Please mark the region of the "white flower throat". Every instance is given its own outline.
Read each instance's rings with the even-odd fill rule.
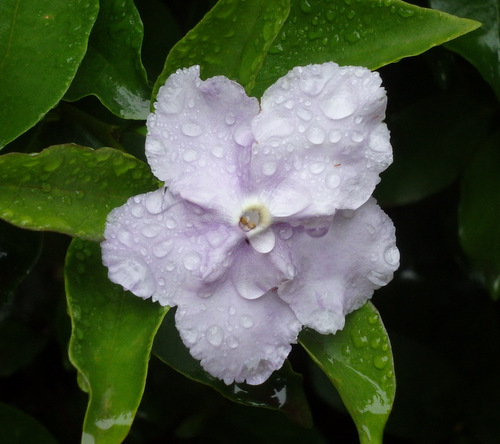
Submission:
[[[239,219],[239,228],[250,236],[262,231],[268,227],[272,222],[272,218],[267,208],[263,204],[259,203],[253,203],[245,207],[247,208],[243,210]]]

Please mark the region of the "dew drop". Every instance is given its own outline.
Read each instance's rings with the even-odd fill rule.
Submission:
[[[318,238],[322,237],[326,235],[328,231],[328,227],[324,228],[319,228],[307,229],[306,231],[309,236],[314,238]]]
[[[238,347],[239,343],[238,339],[233,336],[228,336],[226,340],[227,344],[230,348],[234,349]]]
[[[303,108],[298,108],[297,111],[297,116],[303,120],[306,121],[310,121],[312,117],[312,113],[310,110]]]
[[[225,123],[228,125],[233,125],[236,121],[236,117],[234,113],[230,112],[225,116]]]
[[[192,162],[198,159],[199,155],[197,151],[193,149],[188,149],[183,152],[182,157],[186,162]]]
[[[293,230],[291,226],[284,226],[279,229],[279,236],[282,240],[286,240],[290,238],[292,236]]]
[[[355,330],[351,330],[351,338],[355,347],[359,349],[365,347],[368,343],[368,338],[359,331]]]
[[[356,131],[354,132],[353,132],[351,136],[351,140],[356,143],[361,143],[364,139],[363,133]]]
[[[328,139],[331,143],[336,143],[340,141],[342,137],[342,132],[338,130],[334,129],[329,132]]]
[[[395,246],[390,246],[385,250],[384,254],[384,258],[388,265],[392,266],[397,265],[400,259],[400,254],[398,248]]]
[[[306,138],[313,144],[317,145],[323,143],[325,140],[326,135],[324,130],[321,128],[314,126],[310,128],[309,128],[306,133]]]
[[[380,370],[384,369],[387,365],[389,361],[389,357],[387,356],[379,356],[381,355],[374,357],[373,361],[373,365],[378,369]]]
[[[277,167],[277,163],[274,161],[267,161],[269,162],[265,162],[262,166],[262,171],[264,175],[268,176],[272,176],[276,171]]]
[[[326,178],[325,183],[328,188],[332,190],[336,189],[339,185],[341,181],[339,176],[336,174],[329,174]]]
[[[325,98],[320,104],[320,108],[326,117],[335,120],[343,119],[353,114],[356,109],[356,105],[351,95],[348,91],[340,91]]]
[[[187,329],[183,330],[183,338],[189,345],[193,345],[197,342],[199,337],[199,333],[197,329],[195,328],[191,328],[193,329]]]
[[[206,331],[205,336],[208,342],[212,345],[216,347],[220,346],[222,342],[224,337],[224,333],[222,329],[218,326],[214,325],[215,326],[212,326]]]
[[[203,131],[202,127],[198,124],[194,122],[186,122],[181,125],[181,132],[185,135],[191,137],[195,137],[200,136],[203,132]]]
[[[171,218],[167,218],[165,222],[166,227],[169,229],[173,229],[177,227],[177,223],[175,219]]]
[[[183,264],[186,269],[192,271],[196,270],[200,267],[201,259],[200,255],[196,252],[193,251],[189,253],[183,258]]]
[[[166,256],[171,250],[172,239],[171,241],[170,239],[153,245],[152,251],[155,257],[160,258],[162,258]]]
[[[379,272],[375,270],[373,270],[365,277],[371,282],[375,285],[379,287],[385,286],[388,282],[388,278],[390,277],[383,273]]]
[[[161,232],[162,228],[161,226],[155,224],[149,224],[151,225],[146,225],[141,229],[141,233],[146,237],[149,238],[153,238],[155,237]]]
[[[319,174],[324,171],[325,167],[325,163],[323,162],[314,162],[309,165],[309,169],[312,174]]]
[[[241,316],[240,321],[241,325],[245,328],[250,328],[252,327],[254,323],[253,320],[250,316],[244,315],[245,316]]]

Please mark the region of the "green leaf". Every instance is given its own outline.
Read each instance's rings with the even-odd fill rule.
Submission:
[[[289,9],[289,0],[254,0],[250,1],[220,0],[204,19],[173,47],[166,60],[165,67],[155,84],[153,98],[158,90],[165,82],[166,78],[176,70],[200,64],[202,76],[206,78],[218,75],[223,75],[238,82],[250,92],[269,48],[279,31],[287,16]]]
[[[58,103],[68,88],[86,51],[88,38],[98,12],[99,0],[39,0],[35,1],[17,0],[1,0],[0,5],[0,104],[0,149],[38,122],[46,113]]]
[[[440,12],[422,8],[396,0],[350,0],[329,2],[322,0],[292,0],[290,14],[280,33],[271,47],[257,79],[256,88],[252,93],[258,96],[269,86],[295,66],[334,61],[341,65],[359,65],[374,69],[399,60],[404,57],[417,55],[434,46],[441,44],[477,28],[480,24],[474,21],[457,18]]]
[[[462,247],[483,277],[493,299],[498,300],[500,296],[500,228],[499,224],[500,214],[500,134],[492,138],[467,169],[462,180],[461,197],[459,212],[459,233]]]
[[[27,275],[37,260],[41,251],[42,239],[42,234],[20,229],[6,222],[0,221],[0,308],[21,282]]]
[[[500,60],[498,56],[500,49],[500,0],[430,0],[430,5],[434,8],[452,14],[477,20],[482,23],[482,27],[471,33],[447,44],[447,47],[458,53],[473,64],[479,71],[483,77],[491,86],[494,90],[498,99],[500,99]]]
[[[342,399],[357,427],[361,444],[375,444],[382,443],[383,431],[392,407],[395,394],[395,386],[394,367],[389,339],[378,312],[369,301],[364,306],[347,316],[345,328],[334,335],[323,335],[311,330],[304,330],[299,337],[299,341],[313,359],[325,373],[339,392]]]
[[[394,163],[382,175],[382,179],[375,192],[376,199],[384,205],[400,205],[415,202],[431,195],[445,188],[455,181],[473,157],[479,145],[486,140],[491,118],[491,111],[476,100],[470,93],[455,91],[448,93],[435,93],[431,96],[414,102],[388,122],[391,132],[391,140],[394,151]]]
[[[173,313],[169,314],[164,320],[155,339],[153,353],[170,366],[191,379],[211,387],[227,398],[239,404],[262,407],[275,410],[281,410],[291,417],[295,422],[307,427],[312,426],[312,419],[310,410],[302,388],[302,377],[293,371],[288,361],[281,370],[274,372],[264,384],[254,386],[242,383],[235,383],[228,385],[204,371],[199,362],[190,355],[188,350],[183,343],[175,326]]]
[[[74,238],[68,251],[65,270],[65,278],[69,312],[72,323],[72,333],[69,349],[70,360],[78,370],[81,384],[89,393],[89,401],[83,429],[83,442],[114,444],[122,442],[129,430],[142,397],[153,338],[167,309],[149,301],[145,301],[125,291],[119,286],[112,284],[107,277],[107,270],[102,264],[100,244]]]
[[[140,17],[132,0],[107,0],[101,2],[101,8],[96,22],[89,39],[89,48],[72,84],[64,99],[73,101],[91,94],[96,95],[107,108],[116,115],[125,119],[145,119],[149,113],[149,102],[151,91],[147,82],[146,73],[141,61],[140,53],[143,36],[143,27]]]
[[[158,183],[151,173],[148,166],[134,157],[111,148],[104,148],[96,150],[75,145],[61,145],[48,148],[35,155],[12,153],[0,157],[0,217],[15,225],[35,230],[46,230],[59,232],[92,240],[101,240],[106,218],[111,209],[122,205],[132,196],[158,188]]]
[[[2,438],[2,442],[10,444],[57,444],[57,442],[49,432],[45,428],[45,427],[32,417],[15,408],[0,402],[0,435]]]

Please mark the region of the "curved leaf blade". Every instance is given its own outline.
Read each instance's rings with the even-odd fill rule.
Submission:
[[[183,343],[175,326],[173,311],[165,317],[156,337],[153,348],[153,353],[172,368],[193,380],[209,386],[231,401],[244,405],[263,407],[274,410],[281,410],[297,423],[306,427],[312,427],[312,417],[302,386],[302,376],[292,370],[290,365],[287,361],[283,368],[273,373],[265,383],[255,386],[242,383],[235,383],[228,385],[204,371],[199,362],[190,355],[188,350]]]
[[[107,215],[112,209],[125,203],[129,197],[158,188],[158,183],[145,163],[126,153],[110,148],[93,149],[70,144],[53,146],[33,155],[12,153],[0,157],[0,217],[13,224],[27,229],[54,231],[91,240],[101,240]]]
[[[207,13],[200,23],[172,48],[166,60],[164,69],[154,87],[153,98],[158,90],[165,82],[168,76],[180,68],[189,67],[193,65],[200,65],[203,78],[219,75],[223,75],[236,81],[245,87],[247,91],[251,90],[268,50],[284,22],[289,12],[289,0],[255,0],[244,2],[229,0],[220,0],[212,10]]]
[[[132,0],[109,0],[102,2],[98,17],[89,39],[89,48],[71,86],[63,99],[73,101],[88,95],[95,95],[113,113],[121,118],[141,120],[146,118],[149,113],[149,102],[151,90],[147,82],[146,73],[141,61],[140,51],[143,38],[143,25],[137,10]]]
[[[44,426],[32,417],[17,409],[4,403],[0,403],[0,435],[5,443],[14,444],[57,444],[56,440],[47,430]]]
[[[500,218],[500,135],[496,134],[479,153],[467,169],[462,179],[461,188],[461,197],[459,209],[459,232],[461,245],[473,263],[479,270],[493,299],[500,300],[500,228],[498,222]]]
[[[430,4],[434,8],[448,13],[470,18],[481,22],[483,26],[472,33],[467,35],[447,44],[448,48],[456,52],[472,63],[479,71],[483,77],[491,86],[494,90],[498,99],[500,99],[500,60],[498,56],[500,52],[500,4],[499,0],[430,0]]]
[[[98,0],[39,0],[35,2],[22,0],[3,0],[0,4],[0,104],[0,149],[34,125],[52,108],[58,103],[68,88],[86,51],[89,34],[97,16],[99,5]]]
[[[398,0],[367,0],[326,2],[322,0],[292,0],[290,14],[270,49],[258,77],[254,94],[261,95],[265,89],[295,66],[334,61],[341,65],[359,65],[374,69],[399,60],[404,57],[417,55],[429,49],[476,29],[480,24],[471,20],[462,19],[440,12],[411,5]]]
[[[345,328],[334,335],[323,335],[311,330],[303,330],[299,337],[299,342],[328,377],[337,389],[357,428],[361,444],[375,444],[382,443],[383,431],[393,404],[395,393],[395,384],[394,367],[389,339],[376,308],[370,302],[347,316]]]
[[[108,444],[121,443],[127,435],[142,397],[153,338],[167,309],[149,301],[145,301],[125,291],[119,286],[112,284],[107,277],[107,270],[102,264],[100,244],[74,238],[68,251],[65,269],[65,279],[69,313],[71,317],[72,331],[69,348],[70,360],[78,370],[81,383],[89,393],[89,402],[84,423],[82,443],[104,442]]]

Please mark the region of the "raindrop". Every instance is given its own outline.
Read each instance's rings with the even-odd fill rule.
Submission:
[[[240,321],[241,325],[246,328],[250,328],[252,327],[254,323],[253,320],[250,316],[244,315],[245,316],[241,316]]]
[[[293,230],[291,226],[283,226],[285,227],[281,227],[279,231],[279,236],[282,240],[286,240],[290,238],[292,236]]]
[[[182,155],[184,161],[188,162],[192,162],[198,159],[199,155],[197,151],[193,149],[189,149],[185,151],[184,151]]]
[[[237,348],[239,344],[239,343],[238,339],[233,336],[229,336],[226,341],[228,346],[233,349]]]
[[[324,99],[320,104],[320,108],[326,117],[335,120],[343,119],[353,114],[356,109],[356,105],[349,91],[343,91],[337,91]]]
[[[297,116],[303,120],[306,121],[310,121],[312,117],[312,113],[311,111],[301,107],[297,109]]]
[[[309,169],[311,173],[315,174],[319,174],[324,171],[325,167],[325,162],[314,162],[309,165]]]
[[[352,133],[351,138],[352,141],[358,143],[362,142],[364,139],[363,133],[356,131]]]
[[[236,309],[232,306],[230,306],[228,310],[229,315],[233,316],[234,315],[236,314]]]
[[[167,218],[165,222],[166,227],[169,229],[173,229],[177,227],[177,223],[175,219],[171,218]]]
[[[329,174],[326,178],[325,183],[328,188],[333,190],[337,188],[340,184],[341,180],[339,176],[336,174]]]
[[[351,338],[355,347],[359,349],[359,348],[363,348],[368,344],[368,340],[367,336],[363,335],[360,330],[352,330],[351,333]]]
[[[264,175],[268,176],[272,176],[276,171],[277,167],[277,163],[274,161],[267,161],[269,162],[265,162],[262,166],[262,171]]]
[[[205,336],[208,342],[212,345],[216,347],[220,346],[222,342],[224,337],[224,333],[222,329],[218,326],[214,325],[215,326],[212,326],[206,331]]]
[[[400,254],[398,248],[395,246],[390,246],[385,250],[384,254],[384,258],[388,265],[393,266],[397,264],[399,262],[400,258]]]
[[[373,270],[365,277],[371,282],[375,285],[379,287],[386,285],[389,277],[386,274]]]
[[[316,145],[320,144],[324,142],[326,136],[325,131],[321,128],[315,126],[310,128],[309,128],[306,133],[306,138],[312,143]]]
[[[199,267],[201,262],[201,258],[199,254],[193,251],[189,253],[183,258],[183,264],[186,269],[192,271],[197,270]]]
[[[183,339],[190,345],[191,345],[195,344],[198,340],[199,336],[199,331],[195,328],[191,328],[193,329],[187,329],[183,330]]]
[[[310,229],[306,230],[307,234],[311,237],[315,238],[319,238],[322,237],[327,234],[328,230],[328,227],[324,228],[318,228]]]
[[[169,240],[158,243],[153,246],[152,251],[155,257],[160,258],[162,258],[166,256],[171,250],[172,239],[171,241],[169,238]]]
[[[340,141],[342,137],[342,133],[340,130],[334,129],[329,132],[328,138],[331,143],[336,143]]]
[[[181,130],[184,135],[191,137],[195,137],[200,136],[203,132],[203,130],[201,126],[196,123],[192,122],[186,122],[181,125]]]
[[[149,238],[153,238],[155,237],[161,232],[162,228],[161,226],[154,224],[150,224],[152,225],[146,225],[141,229],[141,233],[146,237]]]
[[[380,370],[384,369],[387,365],[389,361],[389,357],[387,356],[376,356],[373,360],[373,364],[376,368]]]

